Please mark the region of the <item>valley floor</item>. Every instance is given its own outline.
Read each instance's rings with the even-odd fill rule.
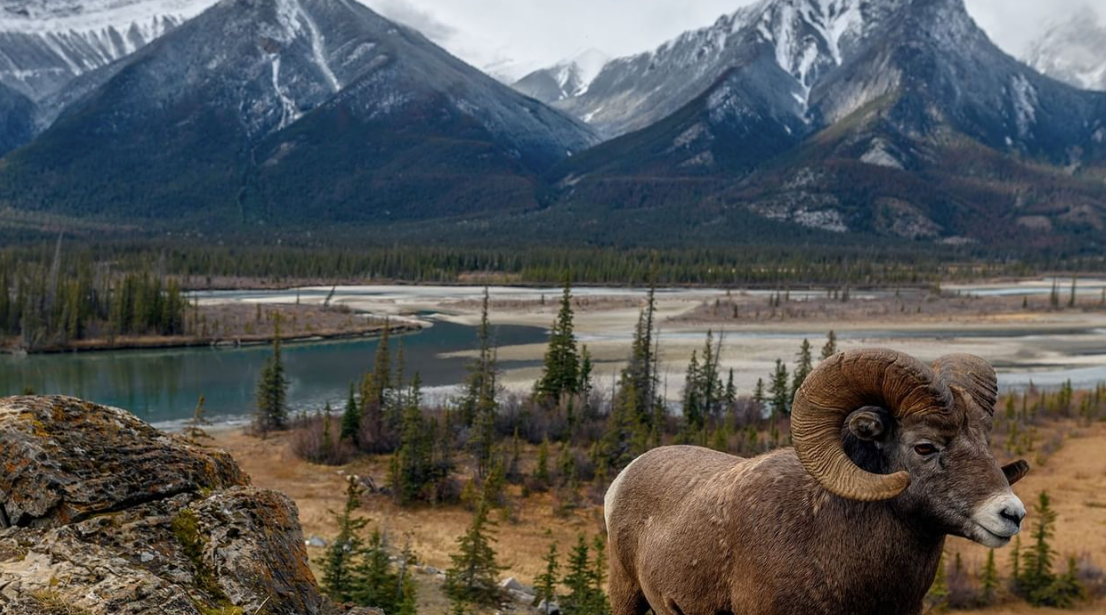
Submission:
[[[1049,428],[1062,436],[1065,444],[1041,466],[1038,462],[1030,475],[1015,489],[1029,506],[1041,490],[1049,490],[1058,517],[1055,547],[1060,556],[1090,554],[1099,566],[1106,565],[1106,457],[1106,424],[1099,423],[1086,428],[1068,422]],[[330,511],[339,510],[344,500],[344,480],[347,475],[369,476],[379,485],[385,482],[387,459],[373,457],[342,468],[321,467],[298,460],[291,452],[287,436],[276,436],[264,441],[245,434],[242,430],[227,428],[214,432],[214,445],[228,450],[251,477],[256,486],[284,491],[296,501],[306,537],[331,538],[338,531]],[[580,532],[593,536],[603,531],[600,494],[588,494],[591,504],[567,517],[555,516],[550,494],[533,495],[524,499],[513,491],[516,511],[513,519],[501,519],[495,532],[500,562],[508,568],[502,576],[512,576],[529,585],[542,569],[541,559],[553,540],[559,543],[562,554]],[[367,495],[361,513],[373,525],[387,531],[398,546],[407,540],[422,563],[442,571],[448,567],[456,541],[471,521],[471,514],[460,507],[398,509],[386,495]],[[448,613],[448,603],[440,591],[440,579],[423,573],[420,577],[420,614],[433,615]],[[978,569],[987,551],[962,539],[950,539],[949,553],[960,552],[969,571]],[[1048,612],[1013,603],[978,612],[1023,614]],[[308,547],[317,577],[324,548]],[[1084,606],[1080,612],[1106,614],[1106,601]],[[1007,551],[998,553],[998,568],[1004,577],[1008,575]],[[526,469],[533,460],[523,460]]]

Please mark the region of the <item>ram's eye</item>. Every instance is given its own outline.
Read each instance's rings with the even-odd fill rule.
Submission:
[[[915,452],[919,455],[924,456],[929,456],[934,454],[938,452],[938,449],[934,445],[926,443],[922,443],[924,444],[919,444],[914,447]]]

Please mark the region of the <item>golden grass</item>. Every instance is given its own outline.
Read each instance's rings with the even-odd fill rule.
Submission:
[[[1058,518],[1055,546],[1060,556],[1090,554],[1099,566],[1106,566],[1106,473],[1106,423],[1067,430],[1072,434],[1043,467],[1036,467],[1015,489],[1030,508],[1042,489],[1050,492]],[[330,538],[337,532],[330,511],[340,509],[344,499],[344,481],[349,474],[372,477],[379,486],[385,480],[387,463],[385,458],[364,459],[342,468],[329,468],[302,462],[290,453],[287,436],[276,436],[264,441],[244,435],[240,430],[227,430],[216,433],[215,445],[230,452],[259,487],[283,491],[297,502],[305,535]],[[581,532],[593,536],[602,531],[601,508],[595,505],[566,518],[554,516],[551,495],[543,494],[524,499],[513,493],[518,505],[516,521],[500,521],[495,533],[500,562],[508,568],[503,576],[514,576],[529,584],[543,568],[541,559],[552,541],[558,541],[562,555]],[[457,540],[471,522],[471,514],[460,507],[399,509],[385,496],[367,496],[360,514],[387,532],[398,547],[407,540],[421,561],[440,570],[447,568]],[[429,615],[448,612],[448,604],[434,581],[420,576],[420,612]],[[955,537],[949,541],[949,552],[960,552],[970,570],[976,569],[986,557],[985,548]],[[1009,604],[982,611],[962,612],[970,615],[1008,613],[1017,615],[1054,612],[1049,610],[1034,610],[1023,604]],[[1008,550],[998,552],[998,565],[1004,577],[1009,574]],[[1079,613],[1106,613],[1106,601],[1084,606]],[[309,548],[316,576],[320,571],[314,562],[321,561],[322,549]],[[1031,511],[1028,530],[1034,522]]]

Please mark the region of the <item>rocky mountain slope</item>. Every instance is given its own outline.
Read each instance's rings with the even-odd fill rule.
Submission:
[[[33,135],[35,118],[35,107],[33,102],[22,94],[0,83],[0,157],[9,151],[30,141]]]
[[[106,65],[130,54],[213,4],[215,0],[0,0],[0,82],[35,100],[41,100],[57,92],[75,77]]]
[[[664,120],[609,142],[562,164],[556,174],[565,200],[579,204],[635,203],[644,208],[696,206],[709,221],[752,212],[764,217],[833,232],[864,232],[927,240],[1002,242],[1031,235],[1040,240],[1053,232],[1100,235],[1106,220],[1103,210],[1103,162],[1106,158],[1106,96],[1080,91],[1047,78],[1002,53],[968,15],[962,0],[768,0],[635,60],[646,65],[688,40],[698,44],[682,50],[728,60],[707,65],[728,67],[694,98]],[[604,127],[616,132],[679,97],[655,94],[635,100],[636,109]],[[609,105],[587,98],[598,92],[616,61],[602,71],[587,95],[569,104]],[[666,69],[659,64],[641,69],[646,80]]]
[[[34,143],[0,162],[0,197],[29,210],[118,219],[193,220],[208,225],[379,221],[535,205],[535,174],[597,141],[589,129],[580,123],[523,96],[449,55],[417,32],[384,19],[353,0],[225,0],[125,59],[78,79],[57,97],[66,101],[64,113]]]
[[[281,493],[254,489],[230,456],[157,431],[129,413],[65,397],[17,397],[0,400],[0,451],[8,468],[0,479],[0,611],[13,615],[77,613],[85,615],[131,615],[161,613],[196,615],[218,612],[260,612],[289,615],[319,615],[345,613],[323,598],[309,569],[295,504]]]
[[[1106,91],[1106,25],[1100,23],[1098,13],[1088,7],[1084,7],[1069,19],[1053,25],[1037,40],[1033,42],[1026,57],[1026,62],[1041,73],[1080,88]]]

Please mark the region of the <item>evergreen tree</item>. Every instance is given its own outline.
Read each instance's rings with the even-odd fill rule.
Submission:
[[[586,344],[581,349],[581,358],[578,383],[578,392],[584,404],[586,404],[593,387],[592,377],[593,367],[591,355]]]
[[[790,412],[790,386],[787,369],[781,360],[777,359],[775,369],[772,377],[770,390],[771,398],[772,414],[774,419],[789,416]]]
[[[550,484],[549,459],[549,443],[548,439],[544,439],[539,448],[534,474],[534,480],[541,485],[546,487]]]
[[[1023,567],[1019,585],[1028,599],[1032,602],[1050,586],[1054,580],[1052,568],[1054,556],[1050,543],[1052,537],[1056,514],[1052,509],[1050,497],[1047,492],[1041,492],[1035,509],[1037,524],[1032,536],[1034,543],[1024,554],[1022,563]]]
[[[726,384],[724,395],[724,402],[727,410],[732,413],[736,410],[737,396],[737,392],[735,384],[735,374],[734,369],[731,368],[728,373],[728,378]]]
[[[994,604],[996,600],[996,596],[999,585],[999,581],[995,558],[995,552],[992,548],[988,553],[987,559],[980,578],[981,588],[981,601],[984,606],[988,606]]]
[[[387,448],[385,442],[387,437],[384,413],[389,402],[393,384],[391,358],[389,347],[390,323],[386,321],[375,355],[372,371],[366,375],[361,392],[361,415],[368,434],[369,444],[374,450],[383,450]]]
[[[255,417],[254,424],[257,431],[264,435],[270,431],[284,429],[287,421],[287,382],[281,356],[280,319],[276,318],[274,325],[274,335],[273,352],[262,371],[257,393],[257,410]]]
[[[583,615],[588,614],[588,608],[592,602],[592,572],[590,566],[589,549],[584,535],[580,534],[576,545],[569,554],[568,567],[563,582],[568,594],[563,598],[562,611],[565,615]]]
[[[580,360],[573,328],[574,317],[570,284],[566,280],[558,314],[552,326],[550,339],[544,361],[542,375],[535,385],[535,396],[541,400],[556,402],[566,395],[574,395],[580,392]]]
[[[496,577],[503,568],[498,565],[493,545],[494,538],[489,535],[489,529],[495,526],[489,518],[489,508],[486,502],[481,502],[474,516],[472,523],[464,535],[458,539],[458,552],[451,555],[452,566],[447,570],[444,589],[446,593],[455,604],[472,604],[489,607],[496,606],[501,596]]]
[[[662,404],[657,393],[657,376],[655,314],[656,305],[655,292],[655,281],[651,279],[645,307],[641,311],[636,327],[629,360],[619,379],[619,386],[615,396],[615,404],[627,408],[633,408],[636,416],[632,417],[633,421],[645,425],[646,431],[655,425],[653,410]],[[632,403],[624,398],[630,394],[634,396]]]
[[[492,349],[491,332],[489,316],[489,304],[490,298],[489,289],[485,286],[482,302],[480,325],[478,329],[479,351],[478,359],[469,365],[469,374],[464,395],[458,404],[461,416],[461,423],[467,427],[473,426],[476,420],[477,408],[481,400],[485,396],[488,384],[489,375],[495,372],[492,357]]]
[[[562,611],[565,615],[608,615],[610,611],[609,604],[601,586],[605,580],[604,570],[606,566],[604,545],[600,539],[594,543],[597,553],[594,565],[590,559],[588,543],[582,533],[569,556],[568,566],[563,583],[568,592],[561,601]]]
[[[764,404],[767,398],[766,397],[765,384],[763,378],[758,378],[758,380],[754,390],[753,399],[759,409],[763,409]]]
[[[354,479],[350,478],[347,484],[346,501],[342,514],[332,513],[339,527],[339,533],[327,549],[324,559],[322,585],[328,595],[337,602],[347,602],[352,600],[356,576],[354,572],[356,558],[361,554],[362,539],[357,535],[368,521],[352,517],[354,511],[360,507],[361,489]]]
[[[695,433],[702,429],[705,423],[704,408],[704,401],[701,397],[702,391],[700,384],[702,377],[697,350],[693,352],[686,371],[683,401],[683,413],[686,426],[690,433]]]
[[[421,378],[417,371],[413,378],[402,419],[400,445],[395,455],[392,471],[391,486],[397,503],[406,504],[422,499],[429,499],[428,488],[434,485],[439,478],[434,462],[434,435],[422,413],[421,406]]]
[[[533,607],[542,607],[541,612],[545,615],[549,615],[553,603],[557,601],[557,594],[556,589],[559,582],[558,576],[559,565],[558,561],[557,544],[552,542],[548,554],[544,557],[545,571],[535,579],[536,596],[532,604]]]
[[[821,359],[823,360],[827,359],[837,353],[837,338],[835,333],[832,329],[827,336],[827,340],[821,351]]]
[[[792,385],[790,395],[791,400],[794,400],[794,395],[809,375],[813,370],[812,347],[808,339],[804,339],[801,345],[795,370],[792,376]]]
[[[944,612],[948,610],[949,589],[945,558],[942,555],[939,561],[934,581],[926,596],[926,602],[929,606],[932,612]]]
[[[477,476],[482,479],[487,476],[492,466],[497,437],[495,423],[499,408],[497,398],[495,365],[497,360],[493,357],[483,380],[484,386],[476,407],[476,418],[468,445],[475,464]]]
[[[351,439],[356,444],[361,425],[361,409],[355,398],[355,386],[350,382],[348,397],[341,419],[341,424],[339,438],[341,440]]]
[[[385,545],[382,533],[377,529],[372,532],[368,545],[360,554],[360,560],[353,569],[353,579],[350,595],[351,601],[358,605],[378,608],[387,613],[395,613],[403,597],[399,577],[392,569],[390,558]]]
[[[609,600],[603,588],[606,583],[606,574],[608,566],[606,555],[606,544],[602,536],[596,536],[593,542],[593,547],[595,555],[592,570],[592,578],[591,583],[593,592],[590,612],[594,615],[610,615],[611,611]]]

